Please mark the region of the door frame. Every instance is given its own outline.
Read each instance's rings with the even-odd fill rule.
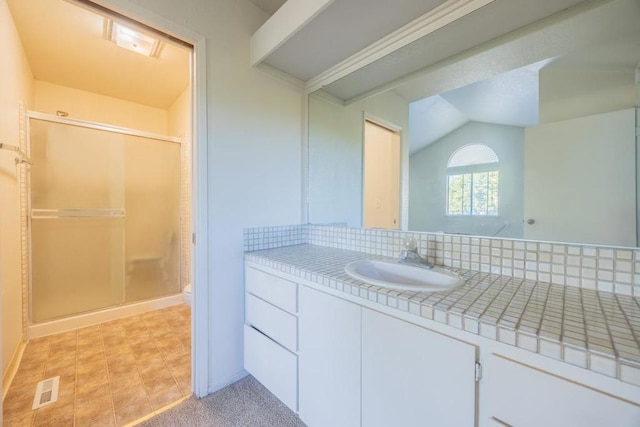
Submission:
[[[208,227],[208,140],[207,113],[208,108],[207,95],[207,41],[205,36],[172,21],[127,0],[91,0],[92,2],[194,45],[191,57],[191,102],[192,156],[191,160],[192,172],[191,190],[192,246],[191,268],[192,274],[192,352],[192,390],[198,398],[208,395],[209,371],[209,330],[208,326],[209,310],[209,279],[208,258],[209,250]]]

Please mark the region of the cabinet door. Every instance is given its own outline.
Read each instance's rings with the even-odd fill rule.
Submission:
[[[476,390],[475,373],[476,347],[377,312],[367,309],[362,309],[362,427],[385,426],[475,426]]]
[[[602,426],[631,427],[640,425],[640,407],[633,404],[564,379],[509,360],[494,354],[490,359],[490,365],[487,373],[488,389],[488,417],[500,420],[506,425],[512,425],[520,427],[555,426],[564,426],[597,427]]]
[[[299,286],[299,349],[298,353],[299,373],[299,416],[310,427],[352,427],[360,425],[360,307],[356,305],[304,286]]]

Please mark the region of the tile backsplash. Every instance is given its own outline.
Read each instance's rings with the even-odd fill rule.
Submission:
[[[250,251],[262,250],[308,243],[308,227],[305,225],[291,225],[287,226],[262,227],[258,228],[248,228],[244,230],[243,246],[245,252]]]
[[[388,257],[398,257],[407,237],[416,239],[419,252],[431,262],[449,267],[466,269],[537,281],[578,287],[626,295],[640,296],[640,249],[621,248],[591,245],[554,243],[483,237],[448,235],[437,233],[411,232],[373,229],[351,228],[333,224],[329,225],[295,225],[244,229],[244,251],[252,251],[301,244],[309,244],[350,250]]]

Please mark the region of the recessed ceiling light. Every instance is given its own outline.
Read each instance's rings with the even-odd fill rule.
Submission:
[[[115,22],[108,18],[105,18],[105,38],[113,42],[119,46],[146,56],[153,57],[157,57],[160,51],[162,41],[147,34],[126,26],[118,22]]]

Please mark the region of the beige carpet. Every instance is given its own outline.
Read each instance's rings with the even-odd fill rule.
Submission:
[[[191,398],[161,414],[144,422],[139,426],[150,427],[198,427],[202,426],[223,427],[304,427],[305,425],[296,415],[256,380],[249,376],[225,388],[202,399]]]

